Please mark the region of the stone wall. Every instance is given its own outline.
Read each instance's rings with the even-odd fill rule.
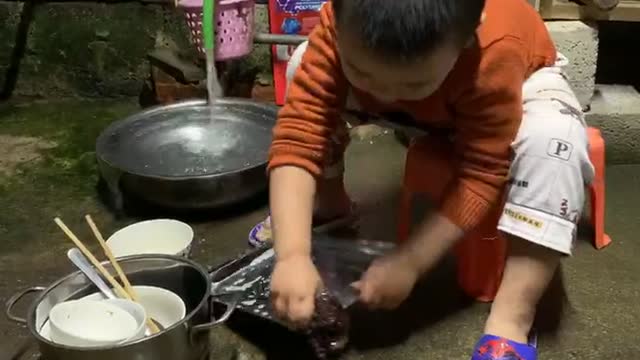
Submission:
[[[546,23],[559,51],[570,59],[566,72],[573,88],[586,111],[586,120],[590,126],[598,127],[602,132],[605,139],[607,156],[607,164],[627,164],[640,162],[640,147],[637,140],[640,136],[640,95],[637,90],[640,84],[640,69],[637,64],[640,60],[640,50],[628,44],[633,43],[632,37],[640,28],[640,24],[608,23],[590,24],[579,21],[551,21]]]
[[[558,51],[568,58],[569,63],[565,70],[573,89],[584,108],[588,108],[594,92],[595,84],[596,67],[598,55],[598,31],[596,26],[579,21],[555,21],[546,23],[549,31]]]
[[[106,4],[102,3],[42,3],[0,2],[0,81],[6,86],[7,74],[15,48],[20,48],[19,33],[26,33],[26,43],[20,60],[19,75],[14,95],[45,97],[58,96],[134,96],[138,94],[143,80],[149,72],[145,54],[159,43],[168,42],[186,46],[188,40],[182,18],[179,13],[157,5],[144,5],[137,3]]]
[[[18,74],[14,95],[32,97],[102,97],[135,96],[139,94],[144,81],[149,75],[149,67],[146,57],[147,53],[155,47],[167,46],[190,50],[189,35],[180,10],[158,4],[124,3],[40,3],[0,2],[0,90],[10,87],[13,75]],[[244,63],[250,67],[268,67],[269,57],[267,48],[263,46]],[[264,32],[267,19],[264,7],[260,7],[258,13],[258,28]]]

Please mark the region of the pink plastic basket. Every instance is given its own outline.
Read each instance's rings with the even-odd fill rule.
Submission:
[[[216,0],[216,36],[215,57],[216,61],[228,60],[238,58],[246,55],[251,52],[253,45],[253,37],[255,13],[255,4],[254,0]],[[183,8],[186,21],[191,33],[191,41],[195,45],[200,56],[204,57],[205,54],[203,46],[202,31],[202,0],[185,0],[180,2],[180,6]]]

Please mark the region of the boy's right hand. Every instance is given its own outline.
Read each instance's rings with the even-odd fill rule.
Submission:
[[[322,283],[320,276],[310,256],[306,255],[294,255],[276,261],[272,275],[271,284],[271,294],[273,307],[277,315],[282,319],[297,327],[305,326],[311,318],[314,312],[315,300],[315,296]]]

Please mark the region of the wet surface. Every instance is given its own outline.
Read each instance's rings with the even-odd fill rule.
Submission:
[[[93,139],[105,125],[136,108],[129,104],[46,104],[0,110],[0,135],[39,137],[43,142],[59,144],[57,148],[40,150],[43,161],[33,165],[25,164],[10,177],[0,178],[0,283],[0,302],[4,303],[10,295],[29,286],[47,285],[72,270],[65,255],[70,244],[51,220],[58,215],[83,239],[97,248],[82,217],[89,212],[105,235],[138,220],[151,217],[170,216],[186,220],[195,228],[193,258],[202,264],[215,265],[246,250],[248,230],[266,214],[266,200],[261,198],[236,208],[197,214],[177,214],[154,208],[142,208],[118,218],[102,202],[95,189],[97,180],[93,159]],[[607,174],[607,230],[614,243],[608,248],[598,252],[589,244],[590,234],[586,226],[574,256],[565,260],[559,277],[540,311],[541,317],[540,327],[546,330],[539,340],[541,359],[634,359],[640,351],[638,341],[640,310],[636,304],[640,294],[640,242],[636,241],[640,226],[640,166],[619,166],[609,168]],[[456,287],[451,261],[445,261],[419,288],[409,302],[393,313],[371,313],[357,307],[353,310],[351,325],[351,347],[344,359],[436,359],[459,360],[468,359],[471,348],[480,335],[489,309],[488,305],[469,302]],[[395,211],[403,167],[404,149],[390,133],[376,137],[356,140],[348,151],[347,166],[348,188],[363,215],[359,222],[361,238],[375,240],[392,240],[395,232]],[[238,315],[226,326],[212,331],[213,359],[308,359],[310,349],[305,339],[269,322],[256,321],[253,317]],[[2,355],[14,353],[28,335],[27,329],[0,317],[0,347]],[[20,314],[25,311],[22,306],[15,311]]]

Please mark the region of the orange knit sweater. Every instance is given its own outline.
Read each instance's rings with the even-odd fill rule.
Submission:
[[[498,200],[508,176],[511,155],[510,146],[518,130],[522,115],[522,85],[536,69],[554,64],[556,55],[553,43],[540,16],[525,0],[487,0],[484,12],[484,21],[477,31],[477,44],[463,51],[454,68],[440,88],[431,96],[419,101],[403,101],[391,104],[381,104],[366,93],[366,89],[353,89],[359,104],[368,112],[402,111],[412,116],[418,126],[422,125],[452,130],[454,136],[454,148],[459,161],[456,181],[448,190],[440,209],[441,213],[464,230],[474,227]],[[332,134],[341,120],[340,113],[344,106],[349,87],[340,65],[332,7],[328,4],[321,10],[321,22],[310,35],[308,48],[289,88],[286,103],[279,113],[277,124],[274,129],[269,168],[290,165],[301,167],[320,177],[330,151]]]

